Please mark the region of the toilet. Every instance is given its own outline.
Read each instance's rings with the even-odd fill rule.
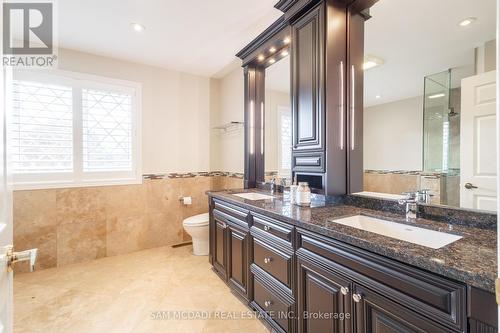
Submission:
[[[202,213],[204,214],[195,215],[190,217],[183,220],[183,226],[186,232],[191,236],[193,245],[193,255],[209,255],[209,213]]]

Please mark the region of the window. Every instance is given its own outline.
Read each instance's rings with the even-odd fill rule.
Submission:
[[[278,149],[278,158],[279,168],[278,173],[280,177],[291,177],[291,162],[292,156],[291,156],[292,136],[292,120],[290,108],[285,106],[278,106],[278,113],[277,111],[278,119],[278,142],[279,140]]]
[[[9,144],[13,178],[16,188],[34,188],[136,183],[141,181],[139,146],[139,111],[141,87],[136,83],[67,72],[57,72],[49,74],[23,71],[14,74],[11,97],[11,115],[9,123]]]

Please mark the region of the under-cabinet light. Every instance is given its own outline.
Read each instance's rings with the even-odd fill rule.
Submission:
[[[262,62],[263,60],[264,62],[265,56],[261,54],[261,55],[258,56],[258,60]]]
[[[277,61],[273,58],[270,58],[268,62],[271,64],[273,64]]]
[[[269,50],[270,53],[272,53],[276,52],[276,48],[275,47],[271,47]]]
[[[285,50],[281,52],[281,56],[285,57],[289,55],[289,52],[286,50]]]
[[[291,40],[290,41],[290,37],[285,37],[283,41],[284,44],[289,44]]]

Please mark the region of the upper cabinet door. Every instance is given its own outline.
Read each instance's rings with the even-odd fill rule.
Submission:
[[[293,131],[293,150],[299,150],[324,149],[324,43],[324,6],[321,4],[292,24],[292,87]]]

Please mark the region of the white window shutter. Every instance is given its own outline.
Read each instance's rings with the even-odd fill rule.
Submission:
[[[10,141],[13,172],[19,174],[36,173],[73,172],[73,125],[72,102],[72,88],[67,86],[26,81],[13,81],[12,120],[10,126]]]

